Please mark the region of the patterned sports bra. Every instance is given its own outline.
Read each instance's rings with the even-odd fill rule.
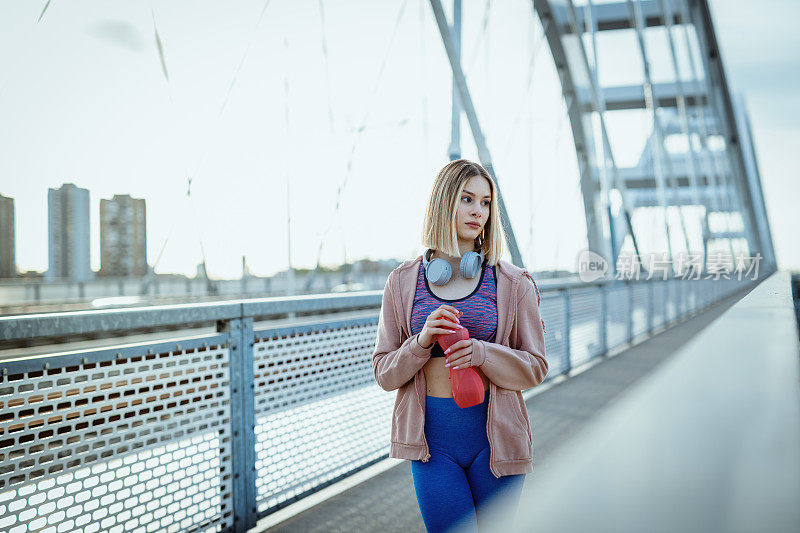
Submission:
[[[495,272],[495,267],[487,268],[487,262],[485,258],[481,270],[481,277],[477,286],[469,295],[462,298],[451,300],[439,298],[430,291],[430,285],[425,275],[424,264],[420,262],[416,287],[411,316],[411,334],[415,335],[421,331],[429,314],[444,303],[452,306],[461,311],[460,324],[467,329],[471,338],[494,342],[497,328],[497,289]],[[445,357],[437,341],[431,350],[431,357]]]

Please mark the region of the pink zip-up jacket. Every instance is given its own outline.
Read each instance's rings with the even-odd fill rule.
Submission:
[[[539,314],[540,293],[528,270],[501,260],[496,264],[498,320],[495,343],[474,339],[473,365],[478,366],[490,381],[487,423],[487,435],[490,445],[490,469],[495,477],[532,472],[532,437],[527,409],[520,391],[536,386],[544,380],[548,369],[545,353],[544,323]],[[419,266],[422,259],[422,254],[415,259],[405,261],[391,272],[385,285],[372,364],[376,381],[382,389],[397,392],[393,411],[389,457],[427,462],[431,457],[424,433],[426,382],[423,366],[430,358],[432,347],[427,349],[418,342],[417,335],[411,336],[411,316]]]

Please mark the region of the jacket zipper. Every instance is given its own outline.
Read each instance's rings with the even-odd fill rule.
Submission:
[[[425,439],[424,428],[425,418],[426,414],[420,398],[419,389],[419,382],[415,376],[415,391],[420,409],[423,413],[423,430],[422,435],[425,448],[424,449],[426,455],[422,458],[422,462],[428,462],[431,456],[429,452],[429,449],[426,438]],[[418,372],[422,372],[422,370],[418,370]]]
[[[492,387],[490,386],[489,392],[490,394],[488,409],[487,422],[487,429],[490,446],[490,455],[489,468],[493,475],[497,478],[499,477],[493,468],[493,446],[492,441],[491,420],[492,406],[493,396],[494,396],[491,392]]]
[[[425,416],[424,407],[421,401],[419,391],[419,381],[415,374],[414,383],[415,392],[420,409],[423,413],[423,439],[425,454],[426,454],[422,459],[423,462],[428,462],[431,456],[429,452],[429,448],[424,433],[424,420]],[[396,281],[398,285],[393,300],[396,320],[398,316],[397,311],[397,300],[400,300],[402,307],[401,293],[399,289],[399,280]],[[418,373],[423,371],[418,369]]]
[[[490,397],[489,401],[487,421],[489,441],[490,443],[490,456],[489,469],[496,478],[500,477],[493,468],[493,452],[491,423],[491,419],[493,396],[491,393],[491,386],[490,389]],[[517,302],[516,292],[514,289],[514,299],[511,311],[512,316],[510,321],[506,326],[507,330],[509,330],[511,325],[515,319]],[[512,283],[512,291],[515,284]]]

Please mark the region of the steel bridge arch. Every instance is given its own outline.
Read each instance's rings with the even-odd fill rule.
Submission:
[[[665,212],[670,207],[692,205],[704,207],[701,219],[703,257],[708,260],[710,242],[728,249],[733,257],[735,241],[740,251],[752,257],[759,253],[766,266],[776,264],[747,113],[741,98],[734,99],[728,87],[707,0],[623,0],[595,5],[589,0],[578,6],[571,0],[530,0],[544,31],[562,89],[576,152],[586,221],[588,248],[610,260],[612,272],[625,237],[630,236],[637,255],[639,251],[631,214],[636,207],[660,206]],[[448,24],[439,0],[430,0],[453,73],[454,114],[465,112],[478,150],[479,160],[495,178],[500,189],[499,208],[513,262],[522,267],[523,263],[503,200],[501,180],[497,179],[460,64],[460,0],[454,0],[454,25]],[[635,30],[644,67],[642,85],[601,87],[582,38],[587,33],[595,44],[598,32],[622,29]],[[605,112],[623,109],[644,109],[652,114],[653,129],[641,157],[654,169],[642,164],[630,169],[617,167],[605,125]],[[649,57],[643,35],[647,27],[665,27],[676,77],[670,82],[653,83],[649,70]],[[687,28],[692,27],[702,64],[696,66],[691,51],[688,55],[692,75],[688,82],[680,77],[673,26],[683,33],[686,49],[694,47]],[[665,136],[676,134],[686,137],[688,153],[673,155],[665,149]],[[711,214],[721,214],[727,225],[725,231],[711,231],[708,221]],[[622,206],[618,214],[613,213],[607,198],[613,188],[618,191]],[[714,136],[724,138],[724,149],[719,154],[708,145]],[[678,208],[686,250],[693,252],[686,232],[683,211]],[[593,112],[599,116],[602,131],[597,139],[591,123]],[[667,251],[672,260],[670,224],[665,223]],[[729,224],[734,217],[741,216],[742,228],[732,228]],[[451,146],[457,146],[457,131],[454,127]],[[699,139],[700,149],[695,151],[693,139]],[[596,154],[602,153],[602,161],[598,164]]]
[[[620,236],[630,234],[636,247],[635,231],[630,218],[632,208],[653,205],[638,191],[631,195],[630,182],[649,180],[651,176],[634,172],[621,173],[614,161],[604,122],[605,111],[617,109],[646,109],[649,88],[652,107],[683,113],[676,121],[684,121],[683,134],[699,135],[705,154],[697,154],[688,142],[692,160],[682,175],[663,147],[664,135],[656,117],[653,121],[653,135],[648,141],[656,159],[661,151],[673,186],[667,186],[665,175],[653,179],[665,206],[704,205],[706,213],[702,221],[704,253],[709,239],[723,240],[732,251],[731,239],[745,238],[749,255],[761,254],[766,262],[774,266],[775,258],[752,142],[747,114],[742,101],[733,99],[726,79],[707,0],[625,0],[605,4],[577,6],[570,0],[531,0],[540,19],[561,84],[573,137],[580,176],[589,248],[615,261],[621,247]],[[663,26],[667,31],[672,57],[676,61],[672,28],[675,24],[693,27],[703,61],[688,85],[681,81],[676,63],[673,83],[651,83],[649,72],[645,71],[645,83],[639,86],[619,87],[600,87],[581,36],[587,32],[594,41],[598,32],[631,28],[641,37],[646,27]],[[698,157],[715,158],[708,147],[708,138],[715,133],[721,134],[726,142],[721,168],[712,166],[699,184]],[[743,219],[742,231],[710,232],[707,222],[709,212],[737,212]],[[624,204],[619,216],[614,217],[601,197],[611,187],[618,189]],[[702,118],[694,124],[688,124],[685,108],[690,103]],[[596,138],[590,121],[592,112],[600,114],[601,136]],[[598,166],[593,155],[599,151],[607,156]],[[647,52],[641,42],[642,59],[647,69]],[[672,198],[664,203],[667,187]],[[603,176],[603,169],[612,175],[613,180]]]

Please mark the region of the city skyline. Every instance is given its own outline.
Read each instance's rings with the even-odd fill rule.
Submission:
[[[15,215],[14,198],[0,195],[4,227],[13,230],[7,235],[3,235],[3,249],[6,253],[3,257],[3,269],[0,273],[0,278],[13,278],[38,274],[44,277],[76,281],[88,281],[97,277],[144,277],[153,269],[146,255],[146,225],[145,221],[146,203],[144,199],[135,198],[128,194],[114,194],[111,199],[101,198],[99,202],[100,246],[101,266],[100,270],[91,270],[89,277],[71,274],[71,270],[66,263],[83,263],[83,257],[74,257],[70,254],[69,261],[60,259],[67,256],[68,248],[75,248],[74,240],[69,241],[70,246],[62,245],[60,241],[66,241],[66,234],[72,233],[71,223],[64,222],[68,216],[63,208],[75,194],[91,198],[91,192],[68,181],[55,189],[48,189],[48,254],[50,258],[47,269],[41,270],[21,270],[14,260],[16,249],[13,232]],[[81,198],[81,204],[76,208],[69,206],[73,217],[81,219],[81,226],[88,227],[88,223],[92,218],[88,203]],[[88,236],[80,238],[82,251],[75,255],[86,253],[87,265],[90,248]],[[242,275],[252,275],[246,265],[246,257],[242,257]],[[195,276],[202,276],[202,263],[198,263]],[[371,260],[351,258],[350,264]],[[320,266],[324,271],[331,266]],[[332,265],[337,269],[345,265]],[[296,269],[303,271],[311,269]]]

